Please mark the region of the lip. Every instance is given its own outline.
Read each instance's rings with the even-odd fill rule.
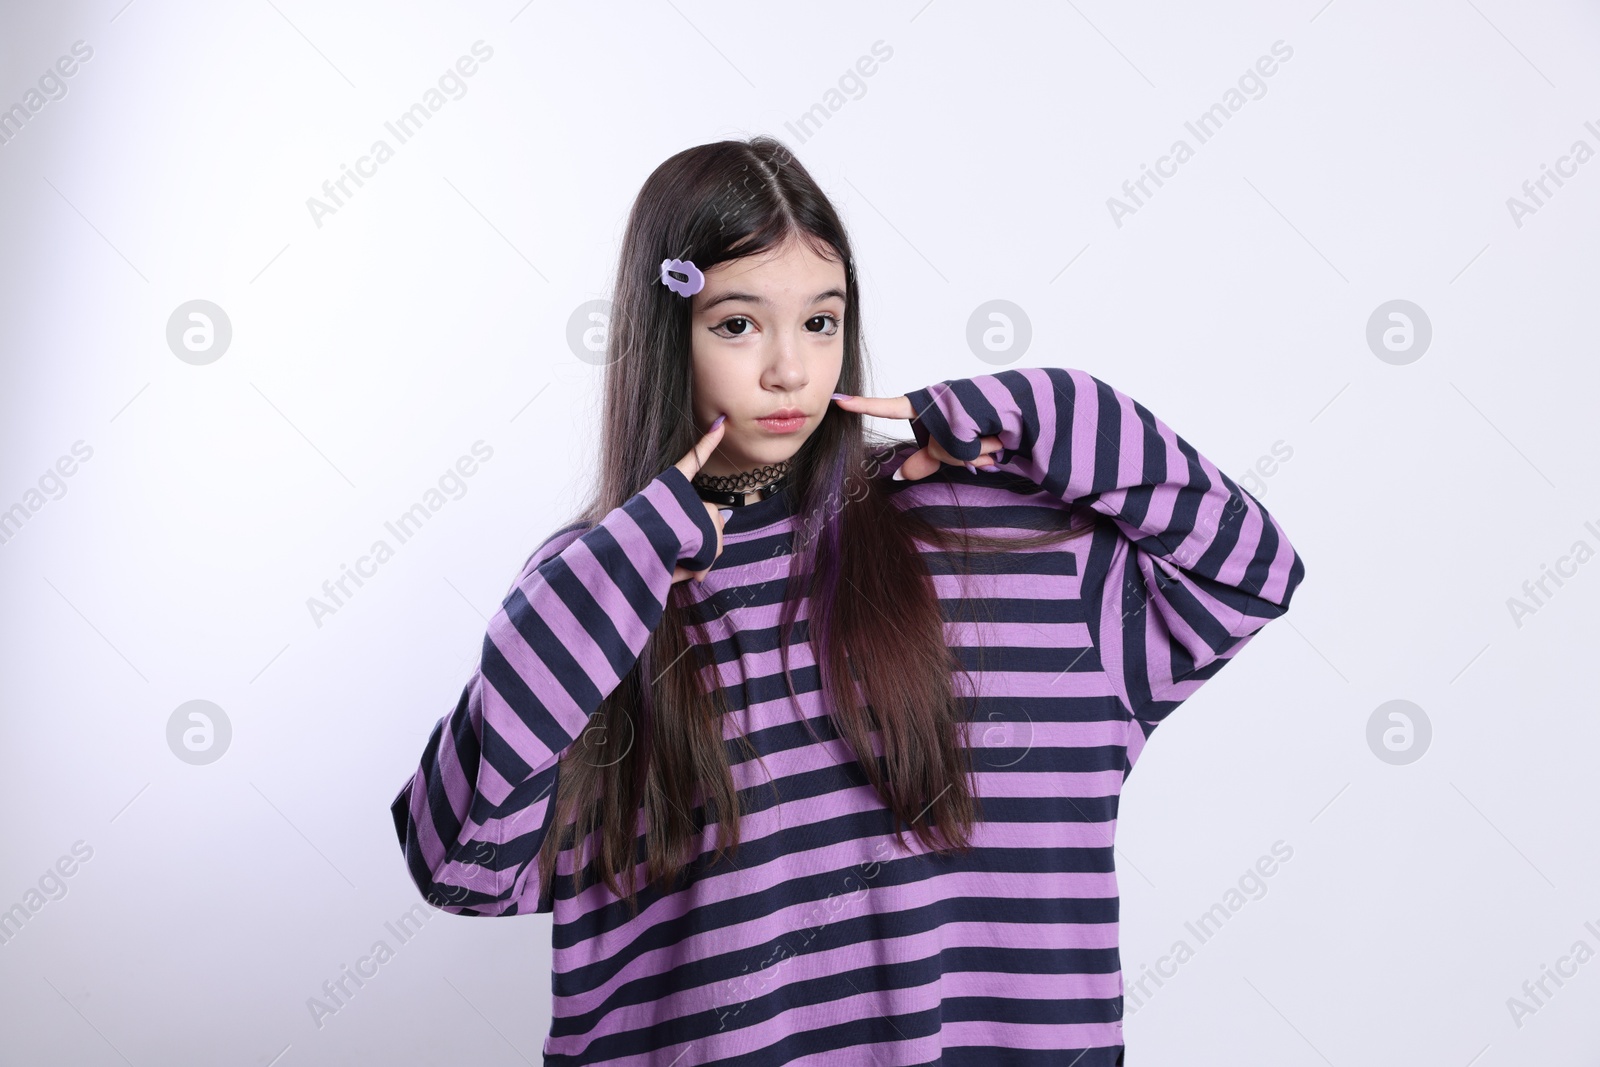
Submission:
[[[803,427],[807,420],[806,413],[796,408],[784,408],[765,416],[759,417],[755,420],[757,424],[770,432],[779,433],[792,433]]]

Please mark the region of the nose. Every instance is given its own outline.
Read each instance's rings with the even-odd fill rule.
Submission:
[[[768,361],[763,377],[763,383],[765,387],[778,392],[799,392],[809,383],[809,373],[801,346],[795,338],[782,336],[772,343]]]

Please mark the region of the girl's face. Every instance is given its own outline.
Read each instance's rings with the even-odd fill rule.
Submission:
[[[691,321],[695,422],[703,434],[720,413],[728,415],[722,441],[701,469],[706,474],[728,474],[790,459],[821,423],[842,373],[846,278],[842,262],[821,258],[802,240],[792,239],[759,255],[722,263],[705,273],[705,286],[692,298]],[[770,415],[794,414],[788,421],[770,419]]]

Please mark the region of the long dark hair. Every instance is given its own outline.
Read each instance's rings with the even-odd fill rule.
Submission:
[[[968,717],[954,696],[951,675],[964,670],[946,642],[942,607],[916,540],[970,564],[973,548],[1008,550],[1054,544],[1089,531],[1060,510],[1041,509],[1041,533],[979,537],[962,522],[943,527],[894,501],[878,468],[912,441],[868,442],[861,416],[833,407],[789,463],[797,526],[779,633],[786,686],[795,700],[788,648],[800,600],[810,596],[808,631],[831,721],[891,813],[899,843],[907,826],[929,851],[968,850],[974,814],[970,756],[958,733]],[[844,263],[847,289],[840,391],[857,395],[865,390],[859,282],[845,229],[825,194],[782,142],[762,136],[699,145],[668,158],[646,180],[630,212],[616,277],[608,339],[599,481],[576,525],[593,525],[687,453],[701,436],[692,419],[691,304],[658,281],[663,258],[691,259],[702,271],[799,238],[826,259]],[[693,858],[694,810],[704,804],[704,828],[718,821],[716,860],[739,844],[739,802],[724,741],[721,689],[705,692],[698,679],[716,676],[708,635],[691,617],[692,593],[678,582],[637,664],[602,704],[560,761],[551,827],[538,857],[540,883],[550,893],[560,850],[594,839],[587,858],[574,851],[571,891],[581,893],[585,867],[637,913],[637,838],[643,810],[648,880],[666,893]],[[873,754],[872,731],[879,731],[883,757]]]

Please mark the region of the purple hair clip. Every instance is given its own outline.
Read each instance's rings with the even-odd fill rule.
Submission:
[[[662,261],[660,276],[662,282],[670,289],[681,296],[690,297],[704,288],[705,279],[703,274],[692,261],[669,258]],[[680,281],[673,273],[685,275],[685,280]]]

